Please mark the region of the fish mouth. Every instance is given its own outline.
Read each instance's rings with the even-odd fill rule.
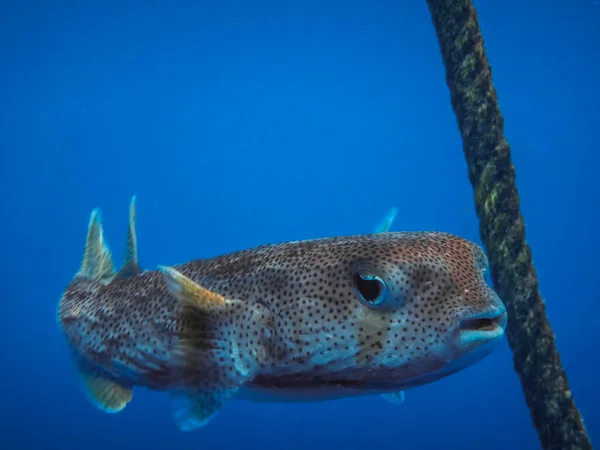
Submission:
[[[473,315],[460,321],[459,326],[459,331],[460,341],[464,344],[471,344],[484,343],[496,340],[503,337],[507,322],[507,313],[505,307],[499,307],[479,313]]]

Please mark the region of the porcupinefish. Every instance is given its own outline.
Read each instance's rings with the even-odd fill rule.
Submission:
[[[91,212],[84,257],[78,272],[65,289],[58,305],[58,321],[90,399],[107,413],[121,411],[132,398],[133,386],[171,392],[178,406],[173,416],[182,430],[190,430],[206,424],[230,398],[258,401],[315,401],[374,394],[397,396],[405,390],[441,379],[471,365],[488,355],[504,334],[507,317],[503,303],[484,280],[487,258],[480,246],[455,235],[438,232],[387,232],[390,222],[375,233],[272,244],[207,259],[199,259],[173,266],[160,266],[158,270],[142,270],[138,264],[134,198],[131,203],[124,265],[116,272],[103,232],[99,209]]]

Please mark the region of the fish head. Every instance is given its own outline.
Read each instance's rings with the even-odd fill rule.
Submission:
[[[370,249],[352,259],[347,267],[357,307],[359,351],[365,362],[372,360],[389,368],[399,367],[409,383],[439,378],[462,369],[478,361],[491,352],[495,345],[504,334],[507,318],[505,307],[497,295],[486,282],[485,275],[488,265],[487,258],[480,246],[455,236],[428,233],[417,235],[408,235],[396,241],[393,235],[370,244]]]
[[[410,388],[439,379],[473,364],[489,354],[504,334],[507,318],[504,304],[486,282],[487,259],[480,246],[454,235],[424,232],[420,233],[383,233],[361,236],[335,242],[310,255],[312,269],[298,279],[302,280],[303,293],[297,309],[287,318],[295,325],[292,338],[296,349],[296,359],[309,364],[310,380],[361,389],[385,391]]]

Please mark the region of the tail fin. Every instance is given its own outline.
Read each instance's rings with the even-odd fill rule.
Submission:
[[[92,211],[90,218],[84,256],[79,270],[76,276],[98,281],[109,279],[113,277],[115,273],[114,265],[109,247],[104,240],[101,214],[100,210],[97,208]]]

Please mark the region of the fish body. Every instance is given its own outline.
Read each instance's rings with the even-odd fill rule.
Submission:
[[[58,306],[58,320],[94,403],[108,411],[120,411],[131,399],[134,385],[171,392],[180,404],[174,415],[181,429],[193,429],[206,423],[228,399],[237,398],[259,401],[313,401],[376,394],[403,400],[403,390],[429,383],[468,367],[487,355],[503,335],[507,320],[504,305],[483,278],[488,262],[480,246],[454,235],[434,232],[386,232],[274,244],[150,271],[139,270],[132,205],[125,265],[115,273],[97,212],[92,214],[83,266],[65,290]]]

